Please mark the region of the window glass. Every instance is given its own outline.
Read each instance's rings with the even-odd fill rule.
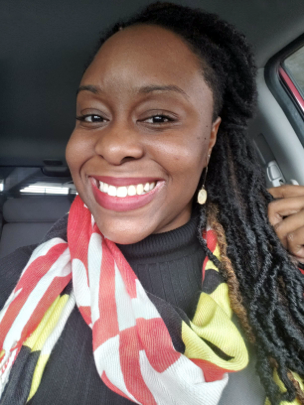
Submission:
[[[4,194],[8,195],[31,194],[36,194],[73,195],[77,194],[76,189],[70,176],[56,176],[56,172],[46,175],[41,167],[4,167],[0,166],[0,196]]]
[[[303,99],[304,97],[304,47],[302,47],[291,55],[285,59],[283,66],[297,88]]]

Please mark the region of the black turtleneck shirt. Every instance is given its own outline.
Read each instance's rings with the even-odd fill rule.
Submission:
[[[202,282],[202,266],[205,256],[197,237],[198,218],[194,215],[187,224],[175,230],[164,233],[151,235],[142,241],[129,245],[118,245],[145,289],[151,293],[182,309],[190,319],[193,317]],[[71,314],[46,366],[38,391],[28,405],[102,405],[106,404],[117,405],[124,405],[134,403],[108,389],[97,374],[92,351],[92,335],[91,330],[84,321],[76,306]],[[249,405],[263,405],[265,398],[264,393],[252,366],[252,362],[244,371],[232,375],[221,399],[220,405],[229,405],[233,402]],[[0,309],[2,308],[10,293],[16,285],[18,278],[30,255],[35,246],[22,248],[0,260]],[[46,240],[66,230],[66,217],[56,223],[47,236]]]
[[[153,234],[141,241],[137,243],[129,245],[117,245],[120,249],[134,271],[145,290],[177,307],[181,308],[191,320],[193,317],[200,292],[202,284],[202,267],[205,255],[196,235],[197,231],[198,221],[198,217],[193,217],[187,224],[172,231],[158,234]]]

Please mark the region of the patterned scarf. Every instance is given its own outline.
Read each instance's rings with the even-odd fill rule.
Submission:
[[[103,237],[80,197],[76,197],[72,205],[68,222],[68,243],[57,236],[36,247],[17,284],[0,313],[0,404],[7,404],[22,405],[27,403],[37,392],[46,365],[55,346],[76,303],[83,318],[92,330],[94,359],[99,376],[110,389],[138,404],[199,404],[214,405],[218,403],[231,373],[244,369],[248,363],[248,353],[242,337],[231,319],[232,313],[228,296],[228,288],[213,263],[206,258],[203,265],[202,277],[204,281],[193,320],[189,320],[184,312],[145,291],[131,268],[115,244]],[[208,248],[220,259],[219,252],[214,232],[209,229],[205,233]],[[14,395],[18,385],[18,395]]]

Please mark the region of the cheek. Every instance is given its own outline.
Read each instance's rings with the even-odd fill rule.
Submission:
[[[170,143],[172,142],[163,142],[161,146],[156,152],[158,159],[162,158],[162,164],[174,181],[185,181],[185,179],[193,179],[194,182],[198,182],[201,175],[201,173],[207,162],[208,148],[210,134],[205,135],[185,136],[180,137],[178,142]]]
[[[73,132],[67,145],[66,150],[66,159],[71,172],[73,178],[78,173],[79,170],[84,163],[90,156],[90,150],[92,149],[89,142],[75,132]]]

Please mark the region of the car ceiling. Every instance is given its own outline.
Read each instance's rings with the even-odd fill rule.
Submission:
[[[128,16],[151,2],[142,0],[51,0],[0,0],[0,141],[0,166],[42,166],[44,160],[54,159],[64,161],[64,153],[65,145],[74,126],[75,93],[81,77],[85,63],[95,48],[101,32],[118,19]],[[235,25],[246,34],[254,48],[258,66],[263,67],[269,58],[304,32],[304,0],[193,0],[174,2],[215,12]]]

